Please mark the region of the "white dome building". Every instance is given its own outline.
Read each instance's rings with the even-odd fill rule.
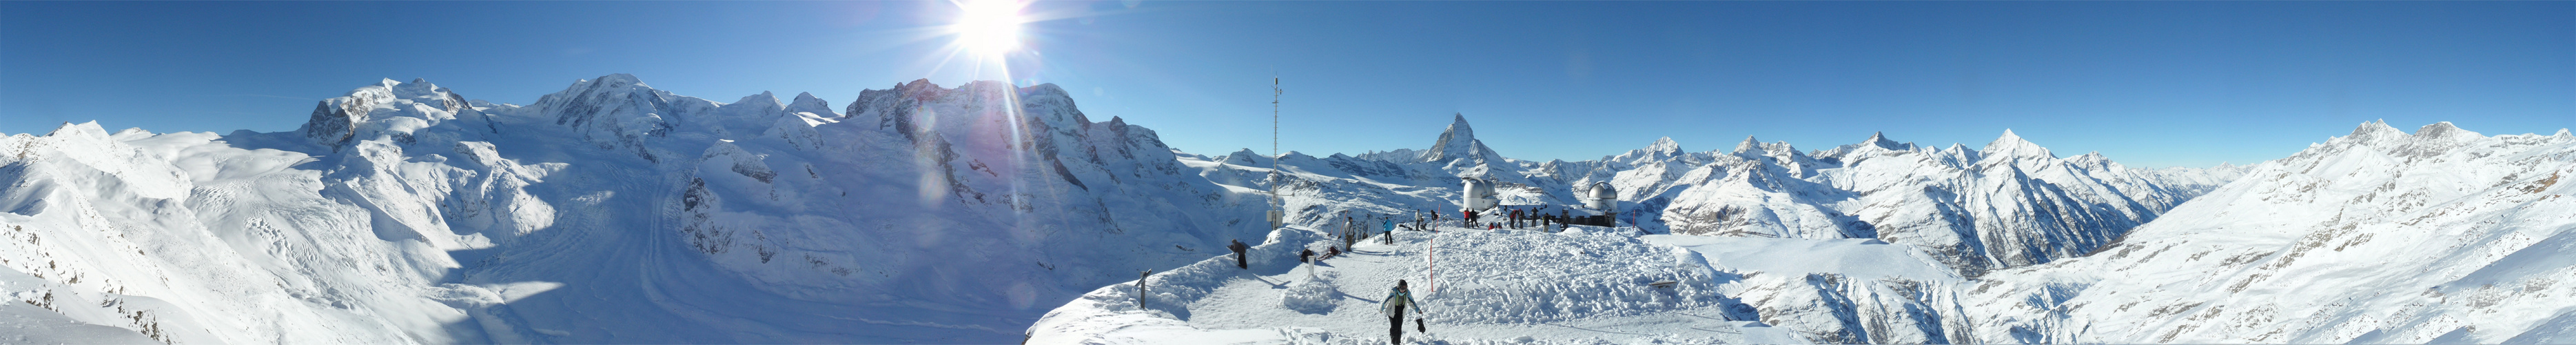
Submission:
[[[1463,184],[1461,205],[1467,210],[1482,210],[1497,206],[1499,201],[1491,182],[1471,177],[1462,177]]]
[[[1607,211],[1613,211],[1617,204],[1618,197],[1615,189],[1605,182],[1598,182],[1593,184],[1589,192],[1589,197],[1585,201],[1586,206],[1593,209]]]

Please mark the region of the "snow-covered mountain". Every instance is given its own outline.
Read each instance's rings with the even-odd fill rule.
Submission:
[[[2034,265],[2090,253],[2176,205],[2237,177],[2243,167],[2147,170],[2125,168],[2096,153],[2063,159],[2009,131],[1982,149],[1921,147],[1875,134],[1860,143],[1813,151],[1748,138],[1728,151],[1689,152],[1668,137],[1632,151],[1595,160],[1534,162],[1502,158],[1476,140],[1464,117],[1457,117],[1430,149],[1316,157],[1292,152],[1275,161],[1248,150],[1219,157],[1180,156],[1209,180],[1245,191],[1279,185],[1293,224],[1262,248],[1322,248],[1346,228],[1378,229],[1382,219],[1412,220],[1415,213],[1456,210],[1460,177],[1497,181],[1505,206],[1589,215],[1576,198],[1597,182],[1612,185],[1623,202],[1620,219],[1636,228],[1592,230],[1597,234],[1628,232],[1618,249],[1660,253],[1688,248],[1713,258],[1715,273],[1700,280],[1711,285],[1697,293],[1723,301],[1672,310],[1618,307],[1550,311],[1551,317],[1497,319],[1492,327],[1546,321],[1618,319],[1641,332],[1688,333],[1685,320],[1621,319],[1638,313],[1697,313],[1785,325],[1752,333],[1778,331],[1790,338],[1678,337],[1682,341],[1779,340],[1900,343],[1972,341],[1964,309],[1947,290],[1993,269]],[[1335,311],[1262,318],[1314,321],[1270,326],[1194,315],[1232,315],[1281,305],[1256,305],[1267,292],[1223,293],[1247,285],[1310,284],[1286,265],[1258,266],[1247,275],[1226,270],[1232,260],[1218,257],[1148,281],[1145,288],[1200,292],[1148,295],[1173,303],[1160,309],[1117,306],[1135,299],[1131,284],[1103,288],[1053,312],[1032,330],[1044,341],[1172,342],[1214,337],[1281,337],[1278,341],[1339,341],[1300,326],[1361,330]],[[1461,253],[1436,264],[1363,256],[1339,278],[1316,278],[1345,293],[1355,285],[1380,288],[1398,278],[1426,279],[1437,265],[1557,268],[1589,266],[1583,253],[1561,262],[1529,262]],[[1537,295],[1519,303],[1615,303],[1564,300],[1654,293],[1651,289],[1569,298],[1566,286],[1505,284],[1499,295]],[[1454,240],[1542,253],[1563,240],[1542,233]],[[1473,333],[1472,338],[1596,339],[1625,337],[1614,333],[1540,334],[1494,331]],[[1609,271],[1567,268],[1505,274],[1543,280],[1627,279],[1584,277]],[[1451,301],[1444,295],[1427,305],[1478,310],[1531,308],[1497,301]],[[1401,241],[1384,249],[1384,257],[1416,257],[1433,243]],[[1349,300],[1294,298],[1313,310],[1358,309]],[[1695,235],[1637,240],[1636,231]],[[1832,264],[1781,262],[1776,257],[1812,257]],[[1461,284],[1505,278],[1462,273]],[[1705,236],[1742,239],[1707,242]],[[1248,334],[1228,329],[1265,329]],[[1594,286],[1614,290],[1639,286]]]
[[[1260,237],[1260,196],[1232,192],[1186,171],[1152,131],[1117,119],[1093,123],[1054,85],[1015,88],[995,81],[942,89],[923,80],[867,92],[840,114],[809,94],[785,104],[766,93],[723,104],[651,88],[630,75],[611,75],[579,82],[526,106],[471,101],[430,83],[385,81],[321,102],[303,129],[278,133],[108,133],[94,124],[71,124],[44,136],[15,135],[2,139],[0,221],[15,241],[0,250],[0,290],[28,303],[8,310],[19,325],[102,325],[113,328],[54,327],[66,334],[123,328],[171,342],[405,343],[556,342],[1007,342],[1043,311],[1092,288],[1126,279],[1127,271],[1180,265],[1216,251],[1230,239]]]
[[[424,81],[382,81],[318,103],[306,125],[292,132],[156,133],[70,123],[48,134],[0,137],[0,293],[19,301],[0,311],[16,342],[574,343],[911,342],[1376,342],[1374,297],[1395,279],[1418,279],[1439,342],[1657,342],[2562,342],[2576,332],[2570,285],[2576,209],[2560,176],[2576,174],[2576,138],[2567,134],[2487,136],[2439,123],[2408,134],[2375,122],[2284,159],[2245,166],[2135,170],[2096,153],[2062,157],[2009,131],[1981,147],[1927,147],[1879,136],[1815,151],[1749,138],[1727,150],[1689,151],[1667,137],[1628,152],[1579,161],[1511,159],[1483,144],[1461,114],[1427,147],[1344,155],[1189,154],[1163,145],[1152,130],[1116,118],[1095,123],[1057,86],[976,82],[947,89],[921,80],[867,92],[840,108],[807,93],[784,102],[768,92],[725,103],[672,94],[622,74],[579,81],[528,106],[477,101]],[[1557,231],[1475,230],[1455,220],[1462,178],[1490,180],[1507,208],[1576,215],[1613,214],[1622,225]],[[1340,245],[1344,231],[1370,232],[1437,213],[1439,233],[1405,232],[1319,266],[1298,266],[1290,252]],[[1271,231],[1261,217],[1274,186],[1288,210],[1288,229]],[[1237,239],[1255,243],[1251,270],[1234,269],[1223,245]],[[1619,210],[1580,207],[1594,184],[1615,188]],[[1158,270],[1137,308],[1133,271]]]
[[[2576,278],[2576,185],[2576,139],[2563,130],[2553,135],[2483,135],[2443,123],[2425,125],[2410,135],[2378,121],[2281,159],[2255,165],[2238,180],[2178,208],[2094,256],[1992,274],[1960,298],[1990,309],[1978,311],[1973,332],[1992,342],[2353,343],[2565,343],[2576,340]]]
[[[1147,311],[1114,303],[1134,300],[1131,284],[1102,288],[1052,313],[1032,328],[1040,340],[1059,342],[1150,343],[1221,338],[1283,343],[1366,343],[1373,340],[1369,298],[1397,280],[1482,288],[1462,295],[1434,292],[1422,300],[1438,318],[1462,319],[1425,337],[1456,343],[1506,342],[1591,343],[1603,341],[1912,343],[2211,342],[2300,343],[2560,343],[2576,337],[2576,288],[2562,283],[2576,275],[2576,210],[2565,178],[2576,175],[2576,135],[2485,135],[2438,122],[2409,134],[2375,122],[2287,158],[2245,167],[2153,171],[2118,177],[2155,181],[2240,179],[2215,188],[2176,182],[2209,192],[2082,256],[1965,277],[1937,247],[1845,239],[1647,235],[1628,229],[1578,228],[1563,234],[1447,228],[1441,233],[1399,232],[1396,246],[1363,242],[1356,257],[1300,269],[1275,259],[1248,272],[1232,270],[1226,257],[1208,260],[1147,282],[1148,300],[1170,304]],[[1986,149],[1948,154],[1983,163],[2006,153],[2018,158],[1981,168],[2113,172],[2096,154],[2050,162],[2033,146],[2002,140]],[[1275,233],[1254,257],[1276,257],[1320,238],[1295,228]],[[1828,151],[1839,161],[1869,148],[1847,146]],[[1675,280],[1680,290],[1656,291],[1643,281]],[[1628,252],[1677,252],[1671,261],[1632,254]],[[1631,261],[1637,263],[1600,269],[1589,260]],[[1883,156],[1821,170],[1823,174],[1864,165]],[[1700,301],[1677,304],[1623,305],[1638,300]],[[1458,273],[1486,266],[1515,267],[1504,272]],[[1273,315],[1248,324],[1237,315]],[[1309,290],[1348,293],[1315,298]],[[1751,152],[1763,145],[1755,141],[1734,153]],[[1572,288],[1564,282],[1609,282]]]
[[[2008,131],[1982,149],[1916,147],[1873,134],[1860,143],[1809,152],[1781,142],[1763,143],[1749,137],[1729,151],[1688,152],[1666,137],[1643,148],[1595,160],[1534,162],[1504,158],[1477,140],[1463,115],[1450,124],[1430,149],[1319,157],[1291,152],[1278,161],[1292,215],[1370,218],[1456,210],[1458,177],[1496,180],[1505,205],[1585,215],[1603,212],[1582,208],[1579,196],[1599,182],[1616,188],[1623,205],[1621,219],[1658,233],[1822,239],[1871,238],[1929,249],[1961,274],[1973,276],[1989,270],[2038,264],[2091,252],[2180,203],[2234,178],[2244,168],[2230,165],[2209,168],[2131,169],[2095,153],[2063,158]],[[1219,159],[1181,158],[1211,180],[1248,189],[1267,189],[1273,163],[1246,149]]]

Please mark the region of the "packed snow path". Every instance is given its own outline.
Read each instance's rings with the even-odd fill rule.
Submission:
[[[1373,237],[1354,246],[1354,252],[1305,265],[1295,262],[1299,249],[1323,249],[1340,243],[1330,235],[1308,230],[1282,230],[1248,253],[1251,269],[1237,269],[1230,254],[1157,275],[1148,281],[1146,308],[1137,310],[1133,284],[1105,287],[1051,313],[1033,328],[1031,343],[1288,343],[1387,344],[1388,326],[1380,305],[1398,279],[1408,280],[1422,313],[1407,312],[1407,319],[1422,316],[1430,332],[1420,333],[1410,319],[1405,322],[1407,344],[1660,342],[1667,343],[1798,343],[1804,340],[1786,330],[1755,322],[1750,308],[1718,294],[1720,284],[1741,276],[1713,271],[1697,252],[1647,241],[1631,229],[1580,227],[1555,233],[1533,230],[1490,230],[1441,227],[1439,232],[1397,231],[1395,244],[1385,244]]]

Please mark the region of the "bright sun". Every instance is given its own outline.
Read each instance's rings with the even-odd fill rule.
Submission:
[[[1015,0],[963,0],[958,2],[963,12],[951,28],[952,32],[958,35],[958,43],[979,55],[994,56],[1014,50],[1019,44],[1019,24],[1023,23],[1018,13],[1023,4]]]

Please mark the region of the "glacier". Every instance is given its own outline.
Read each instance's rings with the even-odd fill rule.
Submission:
[[[1150,130],[1116,119],[1092,122],[1054,85],[1019,88],[992,81],[941,89],[922,80],[868,93],[839,112],[808,94],[785,103],[766,93],[723,104],[657,90],[626,74],[579,81],[526,106],[472,101],[426,81],[383,81],[322,102],[299,131],[271,133],[107,133],[94,123],[68,124],[48,134],[8,136],[0,220],[21,242],[0,252],[17,279],[0,279],[9,294],[42,309],[10,309],[30,319],[124,328],[173,343],[566,343],[1013,342],[1038,313],[1136,269],[1181,265],[1233,238],[1261,237],[1260,198],[1234,194],[1187,171]]]
[[[2576,138],[2565,133],[2484,136],[2442,122],[2408,133],[2375,122],[2277,161],[2203,168],[2131,169],[2096,153],[2062,157],[2007,130],[1983,147],[1914,145],[1873,133],[1858,143],[1811,150],[1749,137],[1728,150],[1690,151],[1668,137],[1628,152],[1581,161],[1513,159],[1484,145],[1461,113],[1425,148],[1329,155],[1183,152],[1119,117],[1093,122],[1061,87],[981,81],[946,88],[921,80],[865,91],[838,109],[815,95],[755,94],[724,103],[657,90],[628,74],[579,80],[526,106],[475,100],[426,81],[381,81],[317,103],[304,126],[289,132],[163,133],[69,123],[49,133],[0,136],[1,293],[19,301],[0,312],[11,342],[320,343],[1384,343],[1374,302],[1398,278],[1416,283],[1431,333],[1407,338],[1429,343],[2503,342],[2565,343],[2576,330],[2569,213],[2563,175],[2576,175]],[[1554,215],[1613,217],[1618,226],[1489,229],[1458,221],[1461,178],[1491,181],[1504,208]],[[1594,185],[1613,188],[1615,211],[1583,207]],[[1352,254],[1301,265],[1296,251],[1349,248]],[[1273,230],[1262,216],[1277,192],[1288,226]],[[1251,243],[1249,269],[1236,269],[1225,243]]]

